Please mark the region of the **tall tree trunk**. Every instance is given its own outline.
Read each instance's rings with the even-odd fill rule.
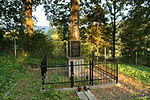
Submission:
[[[71,0],[71,5],[70,14],[71,12],[70,19],[70,40],[80,40],[79,24],[79,18],[80,4],[80,0]]]
[[[33,35],[33,27],[34,23],[32,19],[32,0],[23,0],[25,8],[25,15],[26,19],[25,17],[26,25],[27,33],[29,36]]]
[[[116,27],[116,0],[114,0],[113,3],[114,10],[114,14],[113,27],[112,39],[113,43],[113,47],[112,58],[115,59],[115,41]]]

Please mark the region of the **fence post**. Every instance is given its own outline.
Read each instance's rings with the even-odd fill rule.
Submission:
[[[74,87],[74,67],[73,69],[74,65],[73,67],[73,61],[71,61],[71,75],[70,79],[71,83],[71,87]]]
[[[136,65],[139,65],[137,64],[138,62],[138,54],[136,50],[135,62]]]
[[[115,60],[116,66],[116,83],[118,83],[118,64]]]
[[[108,65],[107,67],[108,60],[106,59],[105,58],[106,69],[106,73],[107,71],[108,67],[107,69]]]
[[[92,78],[91,76],[92,83],[92,87],[93,85],[93,71],[94,65],[94,61],[92,59]]]
[[[42,90],[44,90],[44,87],[45,81],[44,77],[42,77]]]
[[[92,84],[92,61],[90,59],[90,64],[89,62],[90,68],[90,84]]]
[[[41,71],[42,81],[42,90],[44,90],[45,81],[47,69],[47,56],[45,56],[42,61],[41,64],[40,69],[41,67]]]

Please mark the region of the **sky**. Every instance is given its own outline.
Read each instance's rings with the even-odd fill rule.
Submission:
[[[46,18],[43,7],[42,5],[39,6],[35,9],[37,10],[32,13],[34,17],[35,16],[37,20],[37,22],[34,22],[36,26],[49,26],[49,22],[50,21],[46,20]]]

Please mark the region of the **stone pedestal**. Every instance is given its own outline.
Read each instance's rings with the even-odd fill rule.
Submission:
[[[71,65],[71,62],[73,62],[73,66],[74,64],[73,69],[74,73],[73,71],[74,75],[74,77],[82,77],[84,73],[84,66],[85,68],[84,64],[83,66],[84,62],[83,58],[79,57],[74,58],[76,57],[68,57],[68,64]],[[69,76],[71,76],[71,66],[69,66],[68,71],[69,69]]]
[[[69,40],[68,43],[68,64],[71,65],[71,62],[73,62],[74,67],[73,65],[74,75],[75,77],[79,77],[82,76],[82,71],[85,71],[83,70],[84,68],[85,67],[81,64],[84,64],[84,61],[82,57],[81,56],[81,41],[79,40]],[[68,71],[69,69],[69,77],[71,74],[71,66],[69,66]]]

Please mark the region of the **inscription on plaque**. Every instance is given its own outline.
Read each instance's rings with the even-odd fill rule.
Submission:
[[[69,56],[72,57],[80,57],[80,47],[81,49],[80,45],[80,41],[69,41],[69,47],[70,45],[69,50]]]

